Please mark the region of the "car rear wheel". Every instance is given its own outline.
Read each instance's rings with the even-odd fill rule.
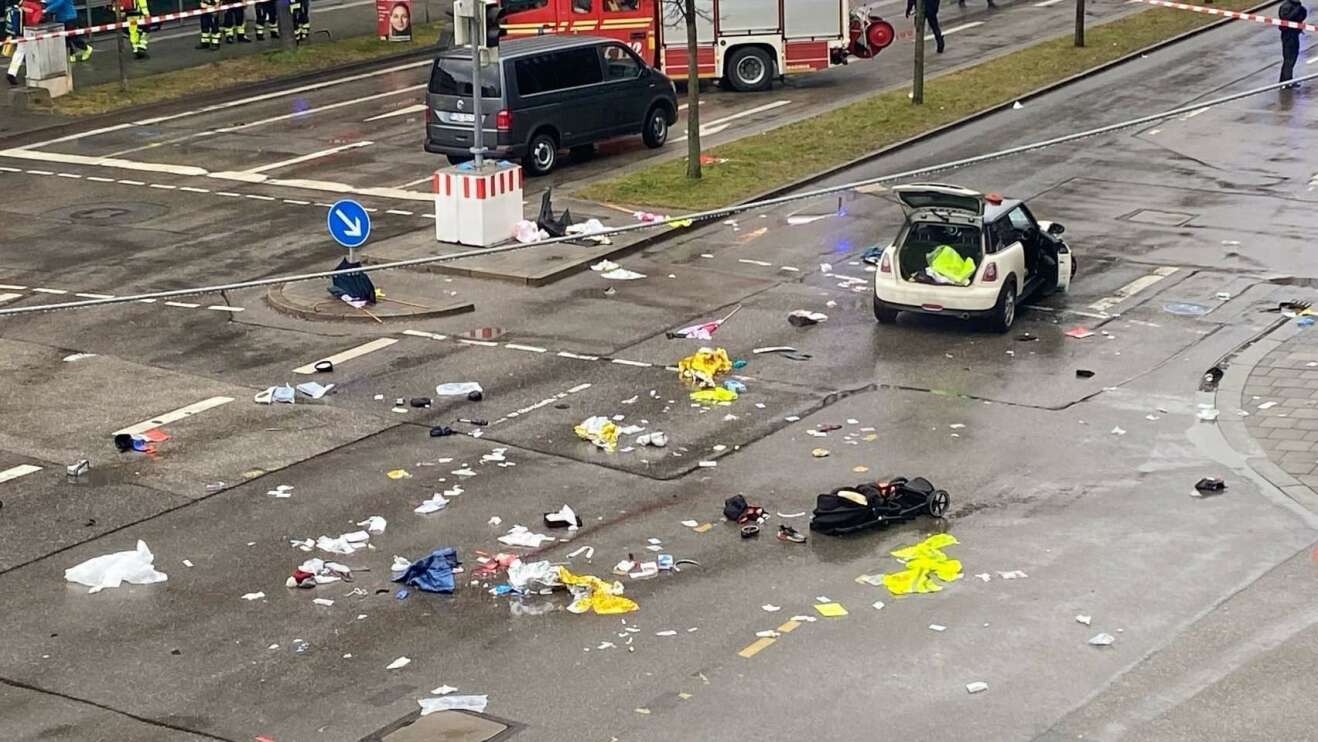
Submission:
[[[873,302],[874,315],[877,321],[881,324],[894,324],[897,320],[899,311],[887,307],[876,297]]]
[[[768,55],[761,49],[754,47],[746,47],[735,50],[728,58],[725,75],[732,88],[740,92],[768,91],[772,78],[772,63]]]
[[[531,176],[539,176],[547,174],[556,166],[558,154],[558,144],[555,138],[549,132],[540,132],[533,136],[528,146],[527,154],[524,159],[524,167]]]
[[[1017,294],[1014,282],[1008,282],[1001,291],[993,316],[989,323],[991,329],[996,332],[1001,333],[1009,332],[1015,320],[1017,305]]]
[[[642,135],[645,145],[650,148],[660,148],[666,143],[668,135],[668,120],[664,110],[661,106],[657,105],[651,108],[645,119]]]

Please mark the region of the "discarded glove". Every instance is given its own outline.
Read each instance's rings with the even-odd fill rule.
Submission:
[[[935,581],[935,577],[943,582],[951,582],[961,577],[962,567],[960,561],[952,559],[942,552],[942,548],[959,543],[956,538],[948,534],[936,534],[919,543],[893,551],[891,555],[904,562],[906,566],[904,570],[883,575],[883,582],[893,595],[935,592],[942,590],[942,585]]]
[[[566,609],[570,612],[578,614],[592,610],[598,615],[614,615],[638,610],[639,606],[633,601],[622,596],[625,587],[619,582],[608,583],[596,577],[587,575],[577,575],[562,567],[557,567],[559,580],[568,587],[574,597],[574,602]]]

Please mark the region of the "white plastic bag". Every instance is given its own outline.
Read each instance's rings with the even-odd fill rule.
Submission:
[[[124,581],[133,584],[149,584],[167,581],[167,575],[154,569],[153,564],[154,556],[144,541],[138,539],[135,551],[124,551],[105,555],[88,560],[66,570],[65,580],[90,587],[89,593],[95,593],[105,588],[119,587]]]
[[[418,699],[422,717],[439,711],[458,710],[465,710],[480,713],[484,711],[488,702],[488,695],[464,695],[458,696],[447,695],[443,696]]]
[[[440,384],[436,388],[436,394],[439,396],[450,396],[465,395],[475,392],[483,392],[481,385],[476,382],[452,382]]]

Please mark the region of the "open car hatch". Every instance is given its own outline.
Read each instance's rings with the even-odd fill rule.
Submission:
[[[911,184],[894,187],[893,191],[908,210],[927,209],[945,209],[958,211],[982,217],[984,206],[983,194],[956,186],[940,184]]]

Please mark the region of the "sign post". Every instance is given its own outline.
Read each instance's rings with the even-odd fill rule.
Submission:
[[[482,12],[472,14],[470,21],[471,26],[472,84],[472,109],[474,118],[473,129],[473,144],[471,151],[474,157],[474,166],[478,172],[482,169],[485,150],[483,139],[483,125],[481,107],[481,47],[484,41],[484,13]]]

